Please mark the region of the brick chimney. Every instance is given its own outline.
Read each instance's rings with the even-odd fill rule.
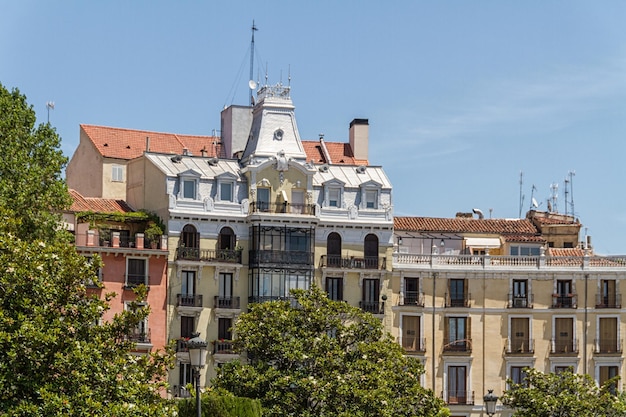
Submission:
[[[355,119],[350,123],[349,134],[349,142],[353,152],[355,159],[364,160],[368,160],[368,148],[369,126],[368,119]]]

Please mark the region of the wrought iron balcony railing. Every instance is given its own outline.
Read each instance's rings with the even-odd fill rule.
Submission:
[[[360,301],[359,306],[363,311],[368,312],[374,314],[384,314],[384,302],[370,301]]]
[[[447,342],[443,347],[443,352],[466,352],[468,353],[472,351],[472,343],[471,338],[467,338],[463,339],[448,340]]]
[[[452,405],[474,405],[474,391],[456,390],[449,390],[445,393],[445,397],[443,391],[440,396],[445,400],[447,404]]]
[[[137,343],[150,343],[151,341],[151,335],[150,330],[133,329],[127,336],[127,340]]]
[[[622,354],[622,339],[613,339],[601,338],[594,340],[594,352],[597,354]]]
[[[404,295],[399,301],[399,305],[408,306],[424,307],[424,295],[422,292],[414,291],[405,291]]]
[[[177,306],[194,307],[202,307],[203,299],[201,294],[177,294]]]
[[[426,348],[426,342],[424,338],[422,338],[411,336],[402,336],[402,346],[407,353],[421,353],[425,352]]]
[[[382,269],[386,269],[386,258],[374,256],[359,256],[343,257],[340,255],[322,255],[321,260],[321,267],[348,269],[373,269],[377,270]]]
[[[216,340],[214,341],[213,342],[213,353],[216,354],[235,354],[235,352],[233,346],[233,342],[229,340]]]
[[[508,293],[508,308],[533,308],[534,294],[516,294]]]
[[[240,309],[240,296],[214,296],[214,308],[231,309]]]
[[[271,203],[260,201],[250,203],[249,214],[257,213],[280,214],[290,214],[315,215],[315,205],[308,204],[286,203]]]
[[[146,275],[142,274],[127,274],[126,276],[125,283],[125,287],[128,288],[133,288],[143,284],[148,286],[148,278]]]
[[[249,252],[250,260],[250,265],[255,266],[262,264],[282,264],[313,265],[313,253],[305,251],[292,251],[270,250],[252,250]]]
[[[445,293],[445,307],[470,307],[470,303],[471,295],[470,293],[455,294]]]
[[[550,354],[574,354],[578,353],[578,345],[577,340],[573,338],[565,339],[559,339],[551,338],[551,349]]]
[[[596,308],[614,308],[621,309],[621,294],[616,293],[614,294],[605,295],[601,294],[596,294]]]
[[[535,348],[534,347],[534,339],[518,339],[508,338],[506,343],[506,348],[505,350],[507,354],[530,354],[534,353]]]
[[[569,293],[571,294],[552,294],[552,308],[573,308],[573,309],[577,308],[577,294]]]
[[[177,249],[176,254],[176,259],[181,260],[186,260],[210,262],[235,263],[242,264],[242,250],[238,249],[217,249],[217,250],[193,248],[182,247]]]

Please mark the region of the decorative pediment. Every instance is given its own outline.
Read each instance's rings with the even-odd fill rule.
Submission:
[[[178,176],[181,177],[188,177],[199,178],[203,175],[201,173],[192,169],[190,169],[179,173]]]

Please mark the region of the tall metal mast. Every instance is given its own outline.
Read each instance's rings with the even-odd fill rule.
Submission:
[[[254,89],[256,86],[254,82],[254,76],[253,72],[254,62],[254,54],[255,50],[254,45],[255,42],[254,37],[254,33],[258,30],[253,19],[253,24],[251,28],[252,34],[251,40],[250,61],[250,76],[249,80],[250,80],[249,84],[250,88],[250,105],[253,106],[254,104],[254,96],[253,98]]]

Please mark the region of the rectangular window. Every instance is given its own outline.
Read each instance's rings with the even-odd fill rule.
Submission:
[[[343,278],[335,277],[326,277],[326,290],[330,299],[336,301],[343,301]]]
[[[182,316],[181,319],[181,333],[180,331],[181,338],[191,338],[193,333],[195,332],[195,318],[190,316]]]
[[[619,375],[619,366],[599,366],[599,383],[601,387],[604,384],[609,380]],[[611,393],[615,395],[617,388],[617,382],[614,382],[609,388]]]
[[[147,264],[146,259],[141,259],[127,258],[127,266],[126,285],[131,287],[143,284],[148,285],[147,275],[146,272],[147,268]]]
[[[124,168],[122,165],[112,165],[112,181],[115,182],[123,182]]]
[[[617,338],[618,324],[618,319],[615,317],[603,317],[599,319],[599,333],[600,339],[597,348],[597,353],[619,353],[619,342]]]
[[[231,328],[232,326],[232,319],[230,318],[219,318],[218,321],[218,338],[221,340],[231,340],[232,338]]]
[[[448,404],[467,404],[468,395],[467,394],[467,366],[448,366]]]
[[[466,317],[448,317],[446,320],[446,338],[444,347],[444,351],[457,351],[466,352],[471,350],[470,327],[470,318]]]
[[[257,209],[258,211],[267,212],[270,210],[270,189],[268,188],[257,188]]]
[[[555,366],[554,368],[554,372],[555,374],[559,374],[564,372],[568,372],[573,373],[574,368],[571,366]]]
[[[292,190],[292,195],[291,210],[292,213],[303,214],[309,214],[305,211],[304,198],[304,191]]]
[[[466,300],[467,300],[465,287],[466,283],[465,279],[449,279],[449,307],[466,307]]]
[[[190,363],[180,363],[179,368],[179,381],[178,392],[176,393],[178,397],[184,397],[182,398],[190,397],[190,394],[187,388],[188,384],[196,385],[193,376],[193,370]]]
[[[140,321],[139,323],[135,328],[130,331],[128,338],[132,341],[136,343],[150,343],[150,331],[148,327],[148,319],[147,317]],[[135,311],[131,304],[126,304],[126,309]],[[146,305],[142,303],[137,306],[138,310]]]
[[[188,199],[195,199],[196,197],[196,180],[187,179],[183,181],[183,198]]]
[[[366,208],[371,209],[376,209],[377,207],[378,192],[375,190],[367,190],[366,193]]]
[[[233,201],[233,184],[231,183],[220,183],[220,200],[223,201]]]
[[[405,278],[404,305],[422,305],[420,298],[419,289],[419,278]]]
[[[420,316],[402,316],[402,347],[408,352],[414,352],[423,350],[420,341]]]
[[[233,273],[225,273],[219,272],[219,296],[222,298],[232,298],[232,283]]]
[[[186,296],[195,294],[195,271],[182,271],[182,284],[181,293]]]
[[[340,207],[340,190],[337,188],[332,188],[330,189],[329,190],[329,206],[332,207]]]
[[[554,321],[555,328],[554,333],[555,335],[553,349],[553,353],[572,353],[577,351],[573,335],[573,318],[555,318]]]
[[[540,248],[535,246],[536,247],[530,246],[519,246],[515,245],[510,247],[510,255],[513,256],[539,256],[540,254]]]
[[[526,386],[526,379],[527,375],[525,371],[526,367],[520,366],[511,366],[510,371],[510,380],[511,378],[513,384],[522,385],[522,386]]]
[[[531,352],[532,348],[529,333],[530,327],[528,318],[522,318],[516,317],[510,319],[510,349],[511,353],[526,353]]]

